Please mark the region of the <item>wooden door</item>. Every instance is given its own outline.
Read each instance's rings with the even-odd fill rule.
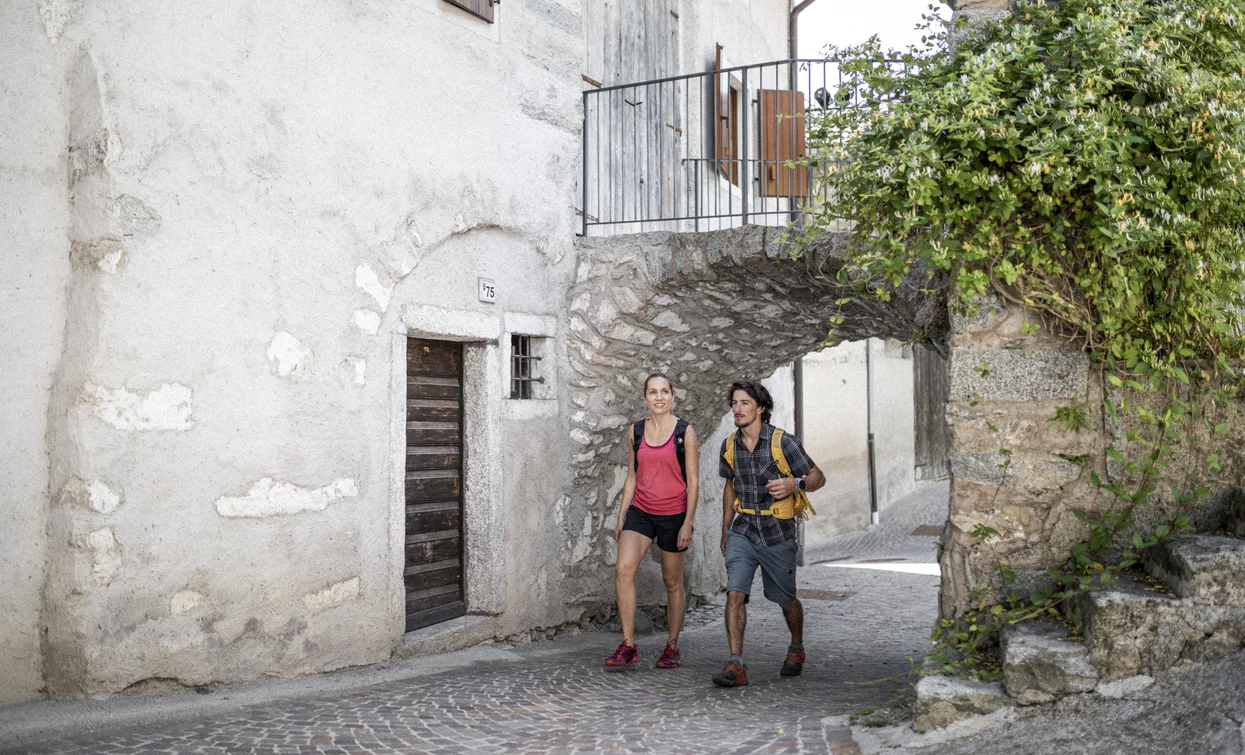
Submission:
[[[409,338],[407,353],[407,405],[405,487],[405,556],[404,565],[406,632],[465,614],[463,539],[462,456],[463,444],[462,345],[457,343]]]
[[[920,344],[913,344],[915,444],[915,479],[920,480],[945,478],[948,474],[948,464],[950,444],[950,435],[945,416],[949,393],[949,381],[948,362],[935,351]]]

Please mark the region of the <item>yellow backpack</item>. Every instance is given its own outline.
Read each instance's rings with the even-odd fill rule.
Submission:
[[[743,508],[738,497],[734,503],[734,509],[737,513],[766,515],[781,519],[793,519],[797,516],[806,519],[812,514],[816,514],[805,492],[797,490],[792,496],[772,503],[768,509],[760,510]],[[781,445],[783,430],[774,427],[770,445],[771,455],[783,476],[793,477],[790,467],[783,453]],[[734,471],[735,440],[737,432],[731,432],[726,441],[725,461]]]

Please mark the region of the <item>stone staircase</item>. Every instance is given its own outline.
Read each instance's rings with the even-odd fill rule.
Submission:
[[[1066,609],[1067,617],[1083,628],[1084,642],[1071,641],[1069,630],[1061,623],[1038,621],[1006,628],[1002,640],[1003,683],[981,684],[936,675],[923,678],[917,687],[916,731],[945,727],[954,721],[1009,706],[1048,703],[1066,695],[1092,692],[1117,698],[1152,684],[1152,675],[1182,661],[1207,662],[1225,658],[1245,647],[1245,538],[1217,535],[1180,535],[1144,552],[1143,563],[1146,574],[1126,573],[1116,585],[1083,595]]]

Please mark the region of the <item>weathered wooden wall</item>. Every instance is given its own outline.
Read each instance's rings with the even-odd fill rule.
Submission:
[[[947,360],[933,350],[916,344],[913,349],[915,450],[915,475],[917,480],[938,479],[948,476],[948,459],[950,447],[950,435],[946,419],[946,409],[949,392],[949,376]]]
[[[669,82],[658,85],[629,87],[589,98],[587,110],[590,173],[587,212],[603,220],[669,215],[684,188],[679,168],[687,126],[684,83]],[[586,0],[587,75],[606,87],[647,82],[680,74],[680,31],[677,0]],[[641,231],[639,225],[618,227],[617,231]],[[646,225],[644,231],[657,229]]]

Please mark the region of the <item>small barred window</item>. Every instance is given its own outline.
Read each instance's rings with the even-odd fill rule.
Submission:
[[[534,351],[534,339],[530,336],[513,334],[511,338],[511,388],[510,399],[535,399],[534,384],[544,384],[544,379],[540,374],[540,364],[541,357],[536,355]]]

